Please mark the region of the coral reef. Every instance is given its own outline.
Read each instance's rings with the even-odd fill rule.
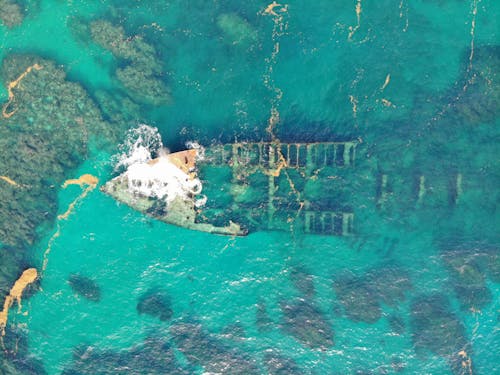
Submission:
[[[73,355],[73,364],[62,372],[63,375],[78,375],[111,374],[124,373],[122,374],[137,375],[147,374],[154,375],[163,375],[167,374],[176,375],[186,375],[192,372],[183,369],[177,361],[174,353],[167,341],[157,337],[151,336],[145,340],[143,344],[129,349],[117,352],[113,351],[102,351],[90,346],[83,346],[75,348]]]
[[[228,375],[251,375],[260,373],[253,360],[247,358],[244,354],[237,350],[227,346],[213,335],[204,330],[200,324],[192,323],[185,323],[181,322],[171,326],[170,331],[174,341],[179,349],[186,357],[191,364],[203,367],[206,372]]]
[[[89,278],[82,275],[76,274],[72,274],[68,279],[68,283],[73,291],[75,293],[93,302],[99,302],[101,298],[101,291],[99,286],[96,282]]]
[[[159,105],[169,104],[171,98],[169,90],[162,80],[162,65],[157,55],[157,51],[139,35],[127,37],[123,27],[115,25],[108,21],[102,20],[96,20],[90,24],[90,30],[92,38],[99,46],[110,51],[114,56],[122,61],[122,66],[116,70],[116,76],[129,93],[132,99],[144,104]]]
[[[76,167],[86,158],[89,151],[89,143],[104,147],[106,139],[113,139],[115,134],[102,119],[98,109],[80,85],[66,80],[64,71],[53,62],[36,56],[20,55],[10,55],[3,60],[1,77],[9,90],[9,103],[5,108],[7,115],[0,129],[0,173],[16,183],[14,185],[1,180],[0,203],[0,241],[8,245],[21,247],[32,244],[36,238],[36,228],[41,224],[54,218],[56,210],[56,186],[60,186],[68,170]]]
[[[334,345],[333,339],[334,333],[329,323],[322,313],[317,307],[302,299],[297,299],[290,302],[281,302],[280,306],[283,313],[283,330],[294,337],[305,346],[314,349],[326,349]]]
[[[447,298],[443,295],[437,294],[421,296],[413,300],[411,307],[411,317],[412,337],[417,353],[424,351],[429,351],[447,359],[454,374],[463,374],[472,373],[471,347],[465,336],[465,327],[451,310],[451,306]]]
[[[138,303],[136,309],[139,314],[146,314],[157,318],[161,321],[167,321],[172,317],[173,313],[171,306],[171,302],[169,296],[165,291],[156,289],[150,289],[138,298]]]
[[[16,1],[10,0],[0,0],[0,20],[7,28],[12,28],[21,24],[24,18],[24,14],[22,9],[20,5]]]

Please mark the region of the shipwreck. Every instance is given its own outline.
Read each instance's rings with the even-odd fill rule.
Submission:
[[[101,190],[130,207],[161,221],[194,230],[223,235],[242,236],[257,230],[292,230],[329,235],[348,236],[353,234],[354,214],[348,205],[339,204],[339,199],[331,199],[335,191],[335,183],[339,171],[354,166],[358,141],[298,143],[264,142],[244,142],[214,145],[206,148],[198,147],[174,153],[161,153],[157,157],[132,164],[122,173],[105,184]]]

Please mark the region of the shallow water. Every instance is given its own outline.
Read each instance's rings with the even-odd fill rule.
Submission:
[[[76,204],[68,217],[42,225],[37,242],[26,250],[31,263],[41,270],[46,249],[50,247],[38,292],[22,302],[25,315],[10,311],[9,324],[27,337],[27,355],[41,360],[46,373],[143,373],[149,350],[169,358],[168,365],[149,368],[145,373],[204,373],[269,373],[264,361],[269,351],[294,360],[297,368],[305,374],[414,373],[442,374],[455,373],[493,374],[500,371],[499,299],[500,217],[498,210],[500,178],[498,153],[499,129],[499,4],[494,1],[343,1],[291,2],[275,9],[276,15],[264,13],[266,2],[210,1],[88,1],[82,2],[43,0],[31,3],[23,23],[12,30],[0,25],[0,60],[12,53],[36,54],[61,64],[71,81],[79,82],[102,108],[99,93],[105,91],[114,98],[127,97],[136,104],[114,110],[126,119],[125,128],[144,122],[159,129],[166,147],[179,151],[189,139],[208,146],[213,142],[269,140],[268,121],[273,110],[280,115],[271,132],[282,141],[304,142],[359,139],[360,143],[355,168],[338,173],[343,178],[341,199],[355,212],[353,237],[309,235],[297,231],[257,231],[245,237],[231,238],[190,231],[156,221],[115,202],[96,188]],[[126,63],[94,43],[85,27],[77,29],[75,20],[85,25],[99,18],[124,26],[127,36],[142,35],[147,43],[154,46],[163,82],[172,91],[169,105],[148,105],[117,81],[114,71]],[[91,145],[88,157],[77,169],[66,170],[66,178],[76,178],[87,172],[98,177],[101,185],[113,175],[112,155],[126,136],[122,128],[118,141],[106,149]],[[168,294],[172,317],[165,320],[138,311],[137,304],[152,289]],[[76,274],[89,278],[99,286],[99,301],[91,300],[73,290],[67,279]],[[63,214],[84,189],[76,185],[57,190],[58,214]],[[307,338],[323,323],[333,330],[333,341]],[[286,306],[301,306],[299,298],[309,307],[296,311],[297,322],[290,324]],[[226,28],[220,18],[222,14],[236,15],[240,26]],[[174,351],[171,359],[164,347],[147,344],[154,335]],[[389,176],[386,200],[380,200],[380,178]],[[426,176],[426,193],[418,203],[419,176]],[[454,196],[458,174],[462,175],[462,195]],[[441,323],[450,328],[438,336],[439,329],[424,329]],[[434,308],[416,312],[427,300]],[[223,362],[234,363],[229,369],[220,370]],[[318,323],[311,326],[303,323],[307,318]],[[180,333],[190,332],[184,342]]]

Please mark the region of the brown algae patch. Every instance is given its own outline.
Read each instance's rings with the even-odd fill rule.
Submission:
[[[18,310],[21,311],[21,300],[22,294],[26,287],[37,279],[38,273],[35,268],[30,268],[25,270],[19,278],[14,284],[4,302],[3,310],[0,313],[0,325],[1,335],[4,336],[8,317],[8,312],[15,300],[18,305]]]

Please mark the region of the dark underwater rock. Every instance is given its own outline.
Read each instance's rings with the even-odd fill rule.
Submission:
[[[116,374],[139,375],[163,375],[167,374],[176,375],[189,375],[191,372],[181,367],[177,362],[173,351],[167,341],[157,337],[148,337],[143,344],[133,347],[128,350],[118,351],[102,350],[96,349],[91,346],[82,346],[75,348],[73,356],[73,363],[63,371],[62,375],[93,375],[97,374],[106,375]]]
[[[356,322],[374,323],[379,320],[382,315],[382,311],[381,307],[382,303],[392,307],[395,307],[405,299],[405,294],[412,286],[408,275],[401,268],[384,266],[367,271],[364,275],[358,276],[347,273],[339,277],[334,281],[333,285],[337,298],[344,308],[347,318]]]
[[[403,318],[400,316],[394,315],[392,315],[388,317],[388,321],[391,329],[392,331],[393,332],[399,335],[403,334],[405,330],[405,326]]]
[[[184,355],[191,364],[203,367],[206,372],[228,375],[245,375],[260,374],[258,369],[253,360],[250,359],[243,353],[234,348],[229,347],[214,335],[204,330],[200,324],[192,323],[184,323],[180,322],[171,326],[170,331],[172,337],[177,347]]]
[[[237,341],[241,341],[245,339],[246,335],[245,329],[241,323],[239,322],[235,322],[237,323],[230,324],[224,328],[220,335],[224,336],[226,338]]]
[[[68,282],[72,290],[77,294],[91,301],[96,302],[100,302],[101,297],[101,293],[99,285],[91,279],[82,275],[77,274],[73,274],[68,278]]]
[[[297,290],[307,297],[312,297],[315,293],[315,289],[314,285],[313,276],[307,272],[306,268],[300,267],[293,267],[290,272],[290,279],[294,285]]]
[[[338,299],[344,308],[347,318],[356,322],[360,322],[373,323],[380,319],[381,315],[381,308],[376,295],[368,283],[368,281],[358,277],[348,275],[334,281],[334,289]]]
[[[390,306],[395,306],[404,300],[406,291],[410,290],[412,286],[408,275],[399,268],[395,267],[384,267],[382,268],[376,268],[368,273],[367,277],[370,287],[380,302]]]
[[[466,366],[461,366],[471,355],[471,346],[465,335],[465,328],[463,324],[451,310],[451,306],[447,298],[443,295],[437,294],[420,296],[412,301],[411,308],[411,322],[412,338],[417,354],[426,350],[447,359],[454,374],[463,374],[468,373]]]
[[[2,350],[0,350],[0,374],[5,375],[17,375],[21,374],[26,375],[45,375],[46,372],[41,361],[29,354],[28,340],[25,332],[23,332],[11,325],[6,325],[6,333],[2,340]]]
[[[471,125],[483,122],[492,122],[497,118],[500,110],[500,83],[498,77],[498,71],[500,71],[500,45],[487,45],[474,48],[474,54],[473,63],[469,66],[469,61],[470,51],[464,54],[464,77],[450,95],[453,100],[447,112],[459,121]]]
[[[2,122],[4,126],[0,126],[0,169],[14,184],[0,179],[0,243],[23,248],[34,243],[37,238],[37,228],[42,224],[47,224],[54,219],[57,211],[57,190],[53,186],[60,186],[70,170],[75,169],[89,154],[88,144],[92,139],[98,147],[116,142],[112,137],[114,133],[102,119],[99,110],[82,87],[77,83],[67,81],[64,70],[52,61],[37,56],[12,54],[3,58],[1,74],[4,84],[16,81],[21,76],[22,90],[15,86],[12,90],[13,100],[3,102]]]
[[[90,25],[90,32],[93,39],[96,43],[105,49],[109,50],[115,57],[121,59],[121,65],[115,72],[117,79],[121,82],[128,92],[130,97],[137,102],[145,104],[157,105],[168,104],[171,100],[170,91],[163,81],[162,65],[156,50],[152,45],[147,43],[141,35],[126,36],[124,28],[105,20],[95,20]]]
[[[304,373],[293,359],[284,356],[280,354],[273,351],[267,351],[264,356],[264,362],[267,368],[269,375],[300,375]]]
[[[136,309],[139,314],[146,314],[151,316],[156,317],[162,321],[167,321],[172,317],[173,313],[171,306],[170,296],[164,291],[156,289],[151,289],[139,297]]]
[[[0,19],[4,25],[8,28],[12,28],[19,25],[23,22],[24,17],[24,13],[22,9],[20,4],[15,1],[11,0],[0,0]]]
[[[265,303],[266,302],[261,301],[257,304],[256,317],[256,324],[259,331],[259,332],[270,331],[273,327],[274,323],[269,316],[267,312],[267,307]]]
[[[284,331],[291,335],[304,345],[313,349],[325,349],[334,345],[334,332],[329,323],[320,310],[311,303],[303,299],[297,299],[291,302],[282,302],[280,305],[283,315],[283,327]]]
[[[485,252],[473,246],[469,248],[460,248],[453,250],[447,250],[442,253],[442,257],[450,273],[451,283],[460,302],[463,309],[480,309],[489,304],[492,299],[492,295],[486,284],[486,275],[488,272],[488,266],[494,259],[489,252]]]

